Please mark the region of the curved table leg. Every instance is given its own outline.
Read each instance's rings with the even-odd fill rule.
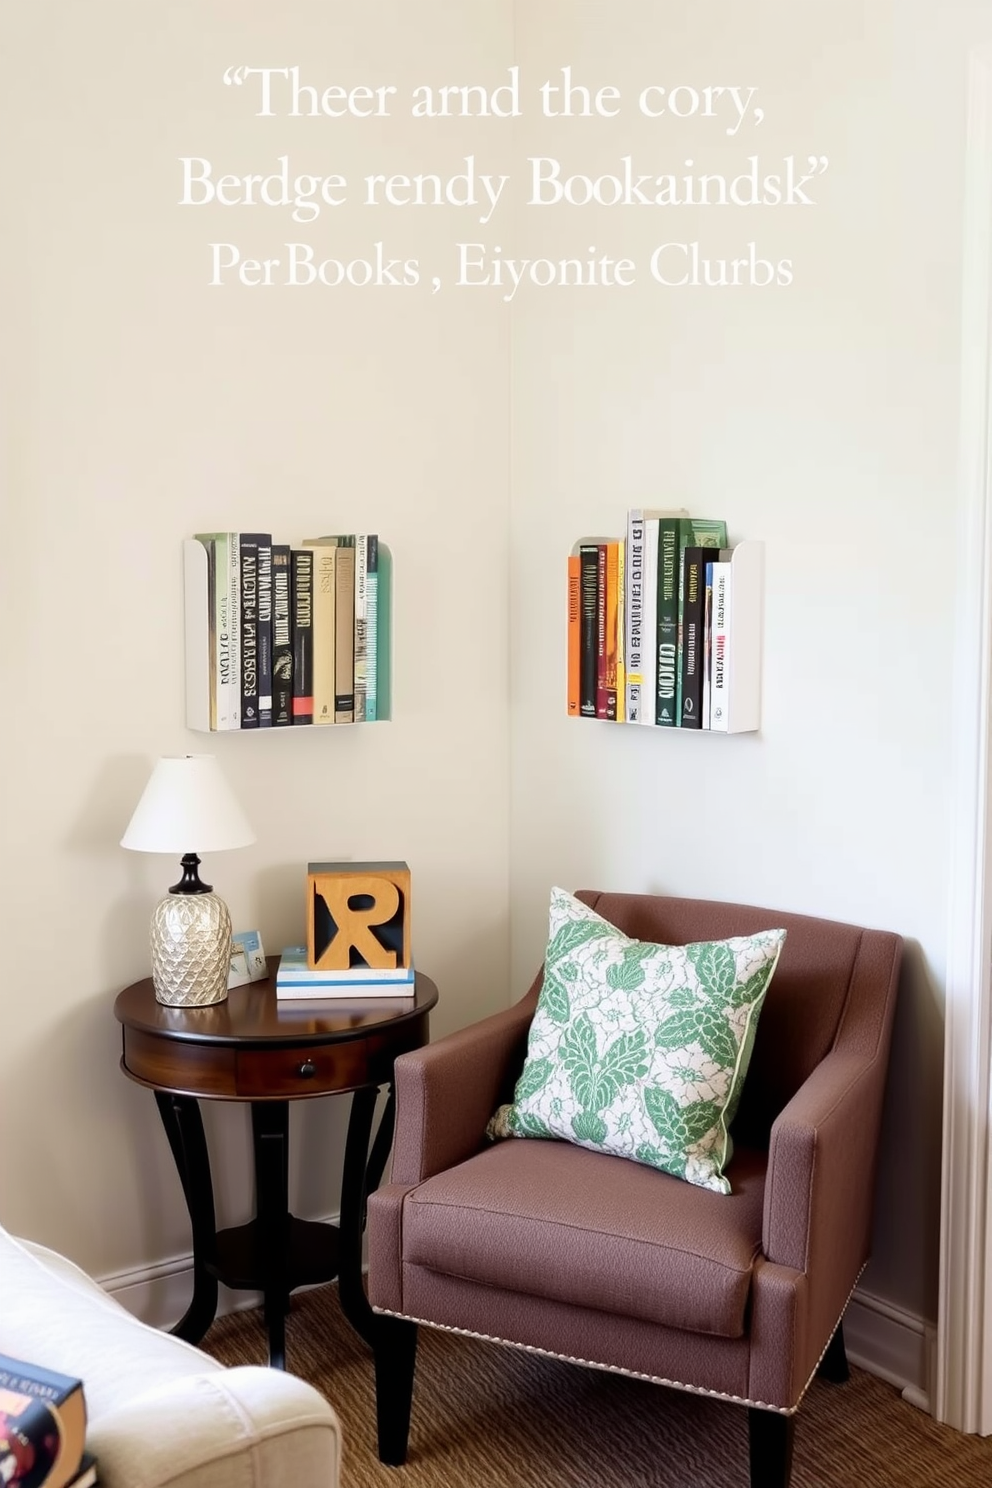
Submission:
[[[290,1222],[288,1204],[288,1101],[254,1102],[251,1107],[256,1184],[256,1204],[258,1235],[258,1255],[264,1300],[264,1313],[269,1342],[269,1361],[272,1368],[285,1369],[285,1318],[289,1308]]]
[[[193,1344],[199,1343],[215,1319],[218,1296],[218,1282],[206,1267],[214,1259],[216,1226],[209,1158],[200,1110],[195,1098],[156,1091],[155,1098],[180,1178],[192,1226],[194,1287],[190,1307],[170,1332]]]
[[[367,1193],[376,1187],[383,1173],[392,1138],[395,1104],[392,1089],[370,1154],[370,1142],[378,1089],[370,1087],[354,1091],[348,1130],[342,1178],[339,1232],[341,1241],[338,1285],[341,1304],[346,1317],[364,1340],[374,1349],[379,1320],[368,1302],[362,1279],[361,1258]]]
[[[368,1160],[366,1168],[362,1215],[362,1227],[364,1231],[366,1220],[366,1211],[365,1206],[368,1195],[377,1189],[381,1181],[392,1144],[395,1121],[395,1090],[391,1084],[388,1090],[388,1096]]]
[[[416,1324],[375,1313],[368,1302],[361,1276],[362,1237],[365,1226],[367,1197],[380,1183],[392,1142],[395,1119],[395,1090],[390,1084],[386,1106],[369,1152],[372,1122],[378,1092],[374,1089],[355,1092],[349,1125],[341,1192],[339,1293],[344,1314],[373,1350],[376,1386],[378,1450],[381,1462],[401,1466],[406,1460],[418,1334]]]

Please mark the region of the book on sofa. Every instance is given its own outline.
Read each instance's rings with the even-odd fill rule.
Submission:
[[[0,1480],[10,1488],[68,1488],[71,1484],[83,1488],[96,1481],[95,1463],[91,1456],[85,1460],[86,1408],[82,1381],[30,1362],[0,1354]]]

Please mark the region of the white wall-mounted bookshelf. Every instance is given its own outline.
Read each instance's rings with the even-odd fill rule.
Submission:
[[[720,592],[724,599],[718,628],[714,597],[698,636],[705,691],[701,684],[702,712],[668,723],[659,716],[665,711],[658,700],[665,695],[658,668],[657,607],[648,606],[641,632],[652,637],[651,644],[642,641],[642,655],[635,651],[631,629],[630,599],[639,577],[645,592],[655,593],[657,573],[631,565],[631,527],[629,523],[627,539],[590,538],[574,544],[569,564],[568,597],[568,671],[567,704],[568,716],[697,733],[746,733],[760,729],[764,598],[764,542],[751,539],[713,550],[714,574],[725,564]],[[590,633],[591,577],[591,549],[599,549],[595,633]],[[680,612],[675,667],[681,672],[683,629]],[[611,661],[612,614],[616,615],[616,655]],[[596,679],[594,713],[591,706],[593,675]],[[667,518],[687,517],[687,513],[666,513]],[[595,647],[595,667],[589,649]]]
[[[244,725],[240,709],[237,723],[225,722],[217,701],[217,612],[211,564],[215,561],[208,545],[195,537],[182,542],[182,566],[184,601],[185,705],[187,727],[197,732],[254,734],[282,732],[303,724],[303,715],[289,723],[261,722]],[[352,672],[352,717],[335,716],[333,704],[330,715],[320,720],[316,706],[307,723],[312,728],[348,726],[353,723],[388,721],[391,713],[391,556],[387,547],[376,539],[378,559],[373,602],[371,575],[364,567],[364,555],[371,552],[371,543],[363,547],[362,581],[355,577],[349,624],[354,627],[357,614],[363,614],[360,644],[357,630],[352,630],[351,660],[364,654],[363,685],[358,689],[359,667]],[[321,556],[338,541],[325,539],[277,545],[292,551],[304,549],[313,554],[313,659],[315,666],[320,615],[316,593]],[[241,593],[240,557],[236,555],[230,579],[230,603]],[[241,677],[240,598],[238,620],[234,628],[234,668]],[[322,590],[334,599],[333,565]],[[363,716],[366,697],[374,699],[374,719]],[[291,643],[295,662],[295,616],[291,616]],[[336,632],[345,638],[348,630],[342,625]],[[325,685],[334,691],[334,680],[328,680]],[[360,601],[356,599],[360,587],[363,593]],[[357,707],[360,692],[363,706]]]

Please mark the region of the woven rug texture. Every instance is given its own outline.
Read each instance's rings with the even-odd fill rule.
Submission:
[[[344,1446],[342,1488],[747,1488],[747,1422],[744,1408],[430,1329],[421,1328],[408,1462],[401,1470],[381,1465],[376,1456],[374,1385],[370,1351],[343,1318],[334,1285],[294,1294],[287,1324],[288,1369],[314,1385],[332,1404],[341,1420]],[[897,1390],[863,1371],[853,1370],[850,1383],[837,1387],[816,1380],[799,1411],[792,1488],[992,1488],[992,1440],[958,1434],[902,1400]],[[251,1309],[218,1319],[201,1346],[227,1366],[268,1361],[261,1312]]]

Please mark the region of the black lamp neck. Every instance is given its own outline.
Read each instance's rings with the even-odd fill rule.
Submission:
[[[212,886],[201,881],[198,871],[201,859],[194,853],[186,853],[182,859],[183,876],[180,881],[170,887],[169,894],[203,894],[212,892]]]

